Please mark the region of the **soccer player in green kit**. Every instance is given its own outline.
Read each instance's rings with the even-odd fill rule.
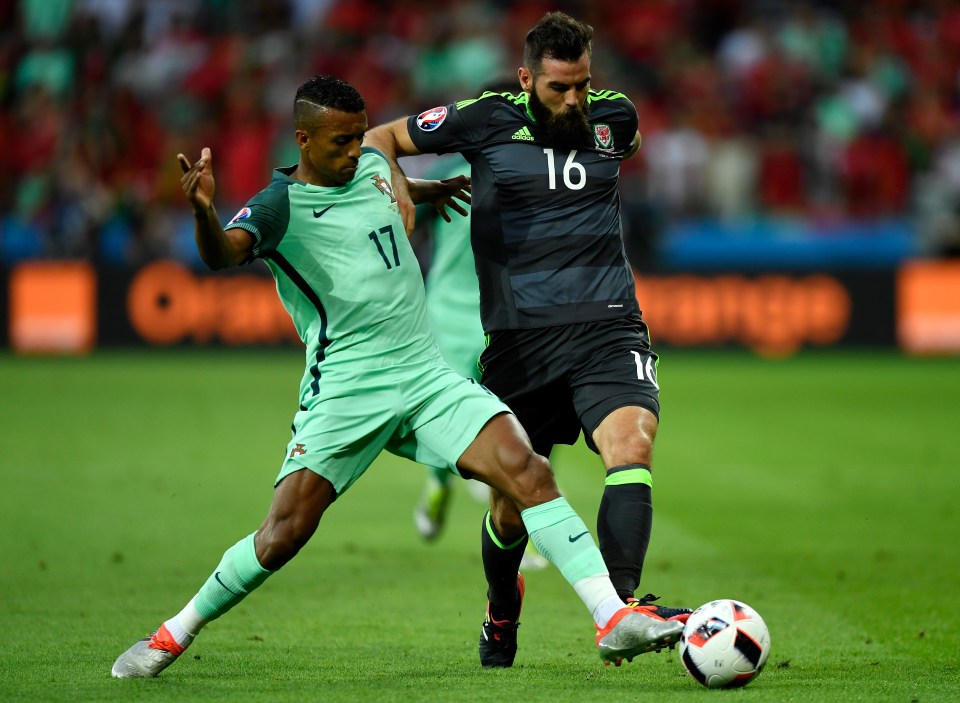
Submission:
[[[480,381],[478,362],[485,345],[480,315],[480,296],[473,254],[470,244],[470,217],[442,219],[438,212],[424,204],[417,207],[417,231],[428,231],[431,243],[429,268],[425,280],[427,316],[441,354],[446,362],[463,376]],[[418,533],[427,541],[437,540],[443,529],[457,478],[445,468],[427,467],[427,476],[421,498],[414,511],[414,520]],[[425,172],[424,177],[443,180],[460,176],[469,176],[470,166],[459,154],[441,157]],[[533,543],[528,543],[521,562],[521,569],[526,571],[546,568],[550,564],[536,550]],[[486,503],[490,497],[487,486],[474,481],[467,481],[468,490],[477,500]],[[491,90],[507,90],[513,85],[504,83],[491,86]]]
[[[193,165],[181,154],[182,188],[194,211],[196,241],[202,260],[215,270],[263,258],[276,280],[278,293],[306,346],[306,369],[300,384],[300,403],[268,513],[258,529],[226,550],[216,568],[182,609],[120,655],[111,669],[115,678],[155,677],[183,653],[205,624],[222,616],[297,554],[314,533],[325,510],[358,479],[383,449],[428,465],[438,465],[485,482],[513,500],[532,539],[571,584],[591,614],[598,631],[598,651],[603,661],[618,661],[672,642],[675,624],[657,623],[622,605],[584,523],[558,493],[548,461],[534,452],[519,422],[500,401],[477,384],[457,374],[442,361],[426,321],[422,279],[388,180],[389,165],[381,153],[361,146],[368,126],[363,99],[354,88],[339,79],[318,75],[299,87],[294,102],[295,136],[301,153],[298,165],[276,169],[272,181],[223,227],[215,210],[212,154],[207,148]],[[450,197],[464,195],[465,178],[448,182],[410,182],[412,201],[428,201],[462,210]]]
[[[445,222],[428,204],[417,207],[417,231],[429,235],[430,251],[429,267],[425,280],[427,317],[441,354],[446,362],[461,375],[480,381],[477,363],[484,346],[484,340],[479,311],[479,292],[472,252],[469,243],[469,217],[459,217]],[[418,532],[423,539],[431,541],[439,537],[445,524],[456,477],[443,467],[427,467],[427,476],[421,498],[414,511],[414,520]],[[469,164],[457,155],[440,159],[425,172],[424,178],[441,180],[460,176],[469,177]],[[485,502],[489,499],[487,486],[471,481],[467,484],[477,500]]]
[[[480,286],[481,316],[488,343],[481,357],[482,383],[509,406],[529,434],[535,452],[548,457],[556,444],[574,444],[582,433],[587,444],[601,456],[605,472],[597,523],[600,550],[622,601],[653,619],[684,621],[691,610],[655,605],[656,595],[636,596],[652,528],[652,459],[660,409],[655,355],[636,297],[634,279],[623,249],[619,184],[620,163],[640,147],[637,110],[623,93],[591,89],[592,28],[561,12],[549,12],[526,34],[518,94],[490,92],[391,122],[371,130],[367,140],[390,160],[404,221],[409,225],[411,209],[397,157],[458,151],[472,166],[471,240]],[[528,533],[513,502],[493,488],[481,544],[489,599],[478,645],[483,667],[512,667],[517,649],[517,630],[523,594],[517,575]]]
[[[429,233],[431,246],[429,268],[425,280],[427,316],[441,354],[446,362],[461,375],[480,381],[478,362],[485,345],[480,315],[480,296],[473,255],[470,243],[470,217],[442,218],[436,210],[424,204],[417,207],[417,230]],[[443,467],[427,467],[427,476],[421,497],[414,511],[414,521],[418,532],[427,542],[439,538],[444,526],[457,478]],[[470,166],[459,154],[439,158],[427,171],[424,177],[443,180],[460,176],[469,176]],[[527,571],[545,569],[550,563],[537,552],[533,543],[528,541],[521,563],[521,569]],[[485,485],[473,480],[466,482],[469,493],[477,500],[484,503],[489,501],[489,488]],[[491,86],[491,90],[507,90],[511,85],[498,83]]]

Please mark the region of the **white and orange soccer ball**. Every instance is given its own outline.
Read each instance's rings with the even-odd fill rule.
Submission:
[[[770,637],[768,628],[761,617],[753,608],[739,601],[728,599],[710,601],[696,609],[689,617],[681,637],[679,648],[679,656],[688,673],[701,684],[709,688],[732,688],[744,686],[758,675],[764,667],[770,652]]]

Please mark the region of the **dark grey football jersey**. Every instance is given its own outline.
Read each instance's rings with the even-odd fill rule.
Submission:
[[[470,162],[473,187],[471,235],[481,293],[481,315],[485,332],[506,329],[531,328],[620,317],[638,313],[633,275],[623,250],[618,185],[620,162],[636,135],[638,120],[636,109],[622,93],[591,90],[588,97],[589,119],[594,131],[594,147],[570,151],[555,149],[545,142],[528,109],[528,94],[485,93],[481,97],[430,110],[408,119],[408,130],[416,148],[425,153],[460,152]]]

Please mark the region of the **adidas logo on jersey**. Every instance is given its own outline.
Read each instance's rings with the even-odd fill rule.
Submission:
[[[525,126],[518,130],[512,135],[512,139],[514,140],[533,141],[533,138],[527,126]]]

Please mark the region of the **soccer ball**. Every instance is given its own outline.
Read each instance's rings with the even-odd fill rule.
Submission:
[[[709,602],[699,607],[690,615],[680,639],[679,656],[688,673],[701,684],[709,688],[732,688],[744,686],[761,672],[770,652],[770,638],[768,629],[760,615],[749,606],[736,600],[723,599]]]

